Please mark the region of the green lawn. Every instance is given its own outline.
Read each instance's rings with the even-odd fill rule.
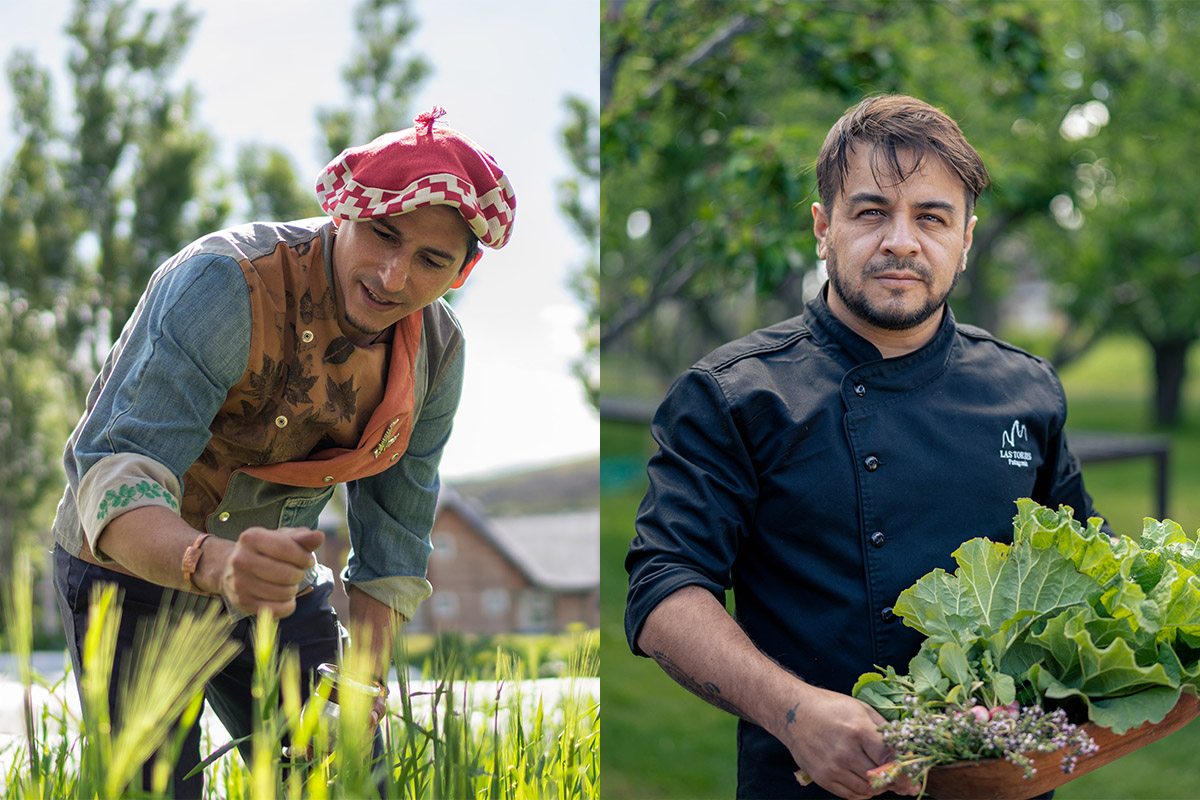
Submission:
[[[622,565],[645,480],[640,468],[653,450],[645,427],[605,422],[601,434],[602,476],[602,584],[601,673],[605,705],[603,765],[606,799],[617,800],[731,798],[735,787],[735,720],[683,692],[649,660],[632,657],[624,641],[623,616],[626,575]],[[1135,340],[1113,337],[1061,372],[1070,403],[1069,429],[1139,433],[1156,432],[1149,417],[1152,370],[1147,349]],[[1097,800],[1101,798],[1200,798],[1200,723],[1066,785],[1055,794],[1063,800]],[[1120,533],[1137,535],[1144,517],[1155,516],[1152,465],[1149,458],[1085,466],[1085,478],[1098,508]],[[1200,480],[1200,356],[1192,364],[1183,424],[1169,433],[1172,445],[1168,516],[1193,533],[1200,525],[1200,494],[1192,490]]]

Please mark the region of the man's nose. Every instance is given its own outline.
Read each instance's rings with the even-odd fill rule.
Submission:
[[[890,219],[880,246],[881,251],[901,259],[915,256],[919,253],[921,248],[914,221],[897,215]]]
[[[396,292],[402,290],[406,283],[410,268],[410,256],[406,253],[397,253],[384,261],[380,267],[380,279],[382,288],[389,292]]]

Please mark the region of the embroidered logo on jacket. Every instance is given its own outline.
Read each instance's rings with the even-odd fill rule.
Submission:
[[[1002,433],[1002,446],[1000,450],[1000,458],[1007,460],[1008,464],[1019,467],[1029,467],[1033,457],[1032,453],[1027,450],[1028,444],[1027,427],[1015,419],[1010,428]]]

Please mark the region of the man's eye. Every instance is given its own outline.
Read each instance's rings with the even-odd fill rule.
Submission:
[[[859,215],[861,217],[874,216],[878,216],[882,215],[882,211],[878,209],[866,209],[861,211]]]
[[[395,240],[395,235],[386,229],[379,227],[373,227],[372,229],[378,238],[385,241],[391,241]]]

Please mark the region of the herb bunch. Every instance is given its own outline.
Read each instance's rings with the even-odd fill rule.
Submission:
[[[1038,705],[1018,708],[1015,704],[988,709],[969,700],[964,704],[953,704],[940,708],[924,704],[914,695],[903,698],[904,712],[901,717],[881,725],[884,741],[897,756],[893,762],[871,771],[872,788],[882,788],[905,776],[914,786],[923,786],[929,769],[937,765],[992,758],[1002,758],[1022,769],[1025,778],[1032,778],[1036,771],[1030,754],[1062,751],[1062,772],[1071,773],[1080,758],[1094,754],[1099,748],[1083,728],[1070,722],[1062,708],[1048,713]]]

